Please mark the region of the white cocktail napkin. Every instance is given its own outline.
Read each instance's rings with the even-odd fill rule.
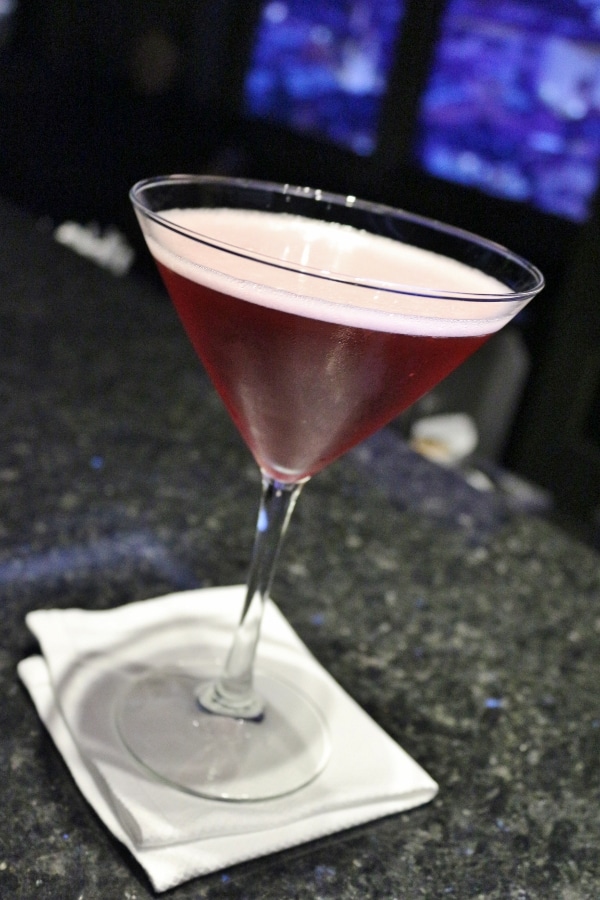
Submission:
[[[163,891],[191,878],[420,805],[434,798],[438,785],[342,689],[308,651],[272,601],[267,604],[256,667],[275,670],[311,696],[324,715],[331,735],[331,758],[323,771],[311,784],[285,797],[252,803],[230,803],[199,798],[174,789],[139,767],[122,745],[114,723],[115,697],[131,682],[132,674],[147,666],[175,659],[180,663],[194,660],[194,647],[217,667],[221,665],[243,604],[244,586],[187,591],[106,611],[38,610],[27,615],[27,624],[38,640],[43,654],[21,661],[18,672],[82,793],[111,832],[124,843],[147,872],[156,890]]]

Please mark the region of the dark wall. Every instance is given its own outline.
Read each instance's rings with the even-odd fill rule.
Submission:
[[[128,188],[139,178],[165,171],[199,169],[207,165],[225,141],[226,119],[218,114],[220,81],[214,79],[214,49],[218,44],[218,12],[222,11],[226,22],[229,6],[196,0],[107,0],[97,3],[68,0],[20,0],[11,31],[0,52],[0,192],[38,214],[48,215],[58,223],[65,218],[119,225],[135,237],[127,199]]]

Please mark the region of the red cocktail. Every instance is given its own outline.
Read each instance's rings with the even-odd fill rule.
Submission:
[[[240,757],[247,756],[248,741],[260,742],[260,767],[273,767],[273,779],[252,790],[253,773],[244,773],[244,759],[236,760],[233,772],[215,776],[216,760],[204,771],[182,777],[169,766],[171,733],[148,761],[136,739],[145,717],[158,715],[144,686],[131,692],[121,710],[119,729],[130,749],[163,778],[206,796],[245,799],[281,795],[309,782],[326,762],[327,744],[319,711],[294,686],[279,684],[265,701],[252,687],[253,662],[263,605],[269,591],[280,542],[303,482],[408,407],[503,326],[541,289],[544,280],[535,268],[508,251],[473,235],[389,208],[311,190],[224,178],[175,176],[138,183],[131,195],[144,235],[191,341],[263,473],[263,494],[245,605],[222,678],[198,686],[194,677],[184,689],[198,698],[197,716],[210,718],[208,745],[215,740],[215,722],[236,718],[249,729]],[[293,732],[302,735],[301,745],[278,735],[291,712]],[[293,744],[297,758],[284,774],[281,763]],[[182,699],[181,741],[185,741],[185,703]],[[178,689],[168,695],[171,713]]]
[[[202,268],[204,246],[198,243],[185,262],[197,261],[196,272],[178,261],[178,236],[171,232],[159,247],[151,245],[163,278],[192,343],[261,469],[278,480],[290,482],[309,477],[403,411],[479,347],[499,323],[482,318],[444,320],[444,304],[434,300],[417,317],[403,314],[396,295],[383,290],[374,310],[345,309],[344,299],[353,300],[351,286],[341,283],[334,287],[340,302],[307,310],[293,283],[285,302],[263,283],[260,290],[244,282],[245,262],[232,254],[226,261],[229,279],[207,278]],[[243,232],[253,247],[283,254],[291,245],[309,242],[312,258],[326,259],[337,241],[352,243],[353,256],[345,261],[347,271],[382,273],[410,282],[427,274],[427,266],[447,269],[445,285],[473,295],[478,289],[505,293],[505,288],[477,271],[434,257],[427,251],[404,247],[403,259],[396,263],[397,244],[385,238],[273,213],[223,210],[175,211],[168,214],[170,220],[199,233],[227,236]],[[291,276],[276,269],[268,273],[274,286]]]

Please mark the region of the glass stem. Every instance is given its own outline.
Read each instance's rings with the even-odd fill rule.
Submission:
[[[281,544],[297,499],[306,480],[291,484],[280,482],[263,474],[261,500],[243,610],[221,677],[218,681],[200,690],[197,699],[202,707],[209,712],[232,717],[256,720],[261,719],[264,711],[264,701],[253,689],[253,667],[264,609],[271,587]]]

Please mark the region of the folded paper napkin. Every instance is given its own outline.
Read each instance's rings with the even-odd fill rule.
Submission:
[[[267,604],[256,666],[276,669],[312,696],[325,715],[330,732],[331,756],[323,772],[309,785],[285,797],[260,802],[236,804],[190,796],[158,780],[137,764],[121,744],[114,723],[114,699],[130,680],[133,667],[187,658],[194,646],[208,647],[216,665],[223,659],[243,602],[243,586],[187,591],[106,611],[41,610],[28,614],[26,622],[38,640],[43,655],[22,660],[18,672],[82,793],[108,828],[130,851],[145,869],[157,891],[165,890],[193,877],[283,849],[425,803],[435,796],[438,787],[423,769],[365,714],[309,653],[272,601]]]

